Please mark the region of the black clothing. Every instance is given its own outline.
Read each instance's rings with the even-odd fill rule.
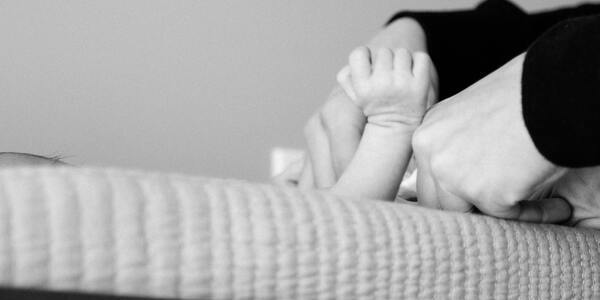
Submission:
[[[437,69],[440,80],[439,99],[445,99],[461,91],[492,72],[516,56],[528,50],[531,44],[539,37],[527,53],[523,76],[523,112],[527,127],[537,148],[547,159],[556,164],[569,167],[600,165],[600,147],[593,144],[600,144],[600,86],[599,72],[600,44],[600,22],[589,19],[585,21],[570,21],[548,31],[551,27],[564,20],[584,16],[600,14],[600,4],[586,4],[573,7],[528,14],[507,0],[486,0],[472,10],[436,12],[422,12],[402,11],[393,16],[388,23],[403,17],[412,17],[423,27],[426,35],[428,51]]]
[[[492,72],[512,58],[525,51],[526,47],[536,38],[520,29],[527,27],[527,14],[509,2],[492,0],[484,2],[472,10],[436,12],[413,12],[407,11],[396,14],[388,23],[398,18],[407,17],[414,18],[423,28],[425,32],[428,51],[437,70],[440,79],[439,84],[439,99],[445,99],[463,90],[480,79]]]
[[[528,49],[523,67],[522,88],[522,103],[525,122],[531,136],[538,150],[549,160],[559,165],[570,167],[586,167],[600,164],[600,15],[570,19],[560,23],[545,33]]]
[[[458,11],[417,12],[409,11],[403,11],[396,14],[386,24],[403,17],[410,17],[419,22],[426,34],[428,51],[437,69],[440,80],[439,93],[439,98],[444,99],[456,94],[500,67],[511,59],[524,52],[535,39],[555,24],[568,18],[600,13],[600,5],[583,5],[572,8],[567,8],[532,14],[528,14],[512,3],[504,0],[487,0],[478,5],[475,9]]]

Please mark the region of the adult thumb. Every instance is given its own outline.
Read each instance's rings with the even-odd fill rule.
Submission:
[[[487,214],[502,218],[516,220],[525,222],[544,223],[560,223],[566,221],[571,217],[572,209],[568,201],[563,198],[557,197],[536,200],[522,201],[513,206],[500,210],[487,210],[483,208],[478,208],[483,212]]]

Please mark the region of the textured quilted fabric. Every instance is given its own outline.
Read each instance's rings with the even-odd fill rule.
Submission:
[[[188,176],[105,169],[41,168],[0,171],[0,285],[90,291],[137,295],[221,299],[529,299],[600,299],[600,232],[562,227],[511,222],[480,216],[436,211],[412,206],[361,199],[341,199],[328,194],[231,180],[209,179]]]

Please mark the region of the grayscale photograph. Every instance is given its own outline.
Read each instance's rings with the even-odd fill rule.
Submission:
[[[0,127],[6,129],[0,137],[0,300],[243,300],[532,299],[600,299],[600,0],[255,0],[0,0]]]

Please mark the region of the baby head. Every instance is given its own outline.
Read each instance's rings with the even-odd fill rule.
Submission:
[[[63,162],[57,157],[45,157],[43,156],[25,153],[9,152],[0,152],[0,168],[8,167],[29,166],[63,166],[67,164]]]

